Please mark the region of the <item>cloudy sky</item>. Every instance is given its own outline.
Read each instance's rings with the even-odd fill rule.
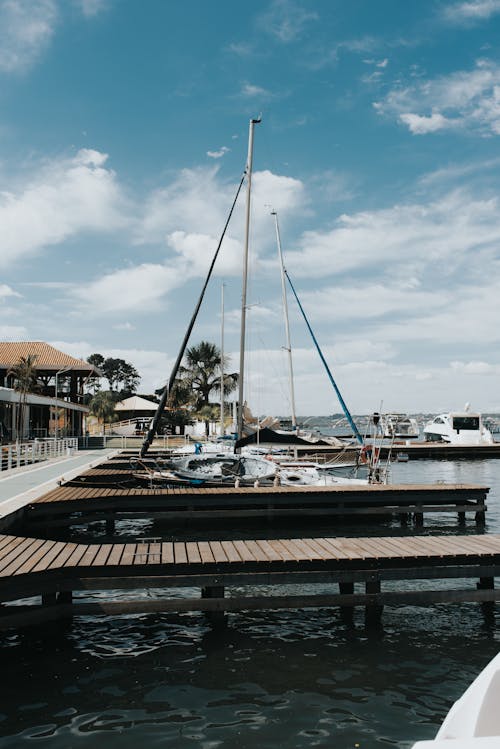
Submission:
[[[146,0],[0,0],[0,340],[44,340],[80,358],[95,352],[132,361],[142,375],[141,392],[150,392],[167,380],[246,163],[249,118],[263,114],[255,135],[247,331],[246,397],[255,413],[290,413],[273,209],[277,210],[287,268],[342,393],[354,414],[375,410],[436,411],[460,408],[468,401],[482,411],[500,411],[500,0],[256,0],[252,3]],[[231,223],[190,344],[206,340],[220,344],[222,283],[225,301],[225,348],[236,371],[238,360],[245,197],[243,192]],[[289,298],[298,414],[328,415],[340,409],[293,299]]]

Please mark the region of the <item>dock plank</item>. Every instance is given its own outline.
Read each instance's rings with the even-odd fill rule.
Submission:
[[[221,542],[217,541],[210,541],[210,547],[216,563],[223,563],[228,561],[228,558],[224,549]]]
[[[174,549],[174,544],[171,542],[163,542],[161,545],[161,564],[174,564],[175,560]]]
[[[186,551],[185,544],[181,542],[174,542],[174,548],[175,564],[187,564],[187,556]]]
[[[223,550],[229,562],[233,563],[240,562],[241,558],[233,542],[231,541],[222,541],[221,544]]]

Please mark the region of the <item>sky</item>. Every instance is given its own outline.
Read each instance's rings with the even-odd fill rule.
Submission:
[[[0,0],[0,341],[42,340],[80,358],[94,353],[127,359],[141,373],[140,393],[151,393],[168,379],[226,221],[247,160],[249,119],[263,117],[254,132],[244,396],[255,414],[290,414],[286,343],[273,209],[277,213],[286,268],[346,404],[354,414],[377,410],[430,413],[470,407],[487,412],[500,412],[500,0],[255,0],[250,4],[223,0]],[[224,298],[224,346],[232,371],[238,370],[246,191],[244,187],[231,220],[189,345],[206,340],[221,346],[222,294]],[[295,300],[288,294],[297,414],[326,416],[341,410]]]

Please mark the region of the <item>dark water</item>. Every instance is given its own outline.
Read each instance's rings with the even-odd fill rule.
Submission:
[[[479,605],[456,604],[427,607],[385,607],[382,631],[369,633],[365,629],[362,609],[356,611],[353,628],[343,624],[336,609],[230,614],[226,630],[212,631],[201,614],[129,616],[109,618],[78,617],[72,622],[14,630],[2,635],[2,695],[0,705],[0,747],[80,748],[156,746],[255,749],[262,747],[326,747],[338,749],[382,747],[410,747],[416,740],[432,737],[451,704],[498,650],[499,634],[491,622],[485,623]],[[500,532],[500,461],[456,462],[417,462],[394,465],[392,481],[444,481],[481,483],[492,487],[488,504],[486,532]],[[354,526],[322,527],[322,534],[389,534],[401,532],[396,522],[373,525],[365,523]],[[426,518],[423,533],[476,533],[472,519],[461,532],[453,515]],[[161,532],[156,526],[144,524],[135,530],[140,533]],[[120,531],[129,536],[135,531],[131,523]]]

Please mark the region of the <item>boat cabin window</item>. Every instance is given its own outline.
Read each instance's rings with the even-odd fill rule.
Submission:
[[[437,417],[434,419],[434,423],[443,424],[445,423],[445,420],[441,417]]]
[[[456,430],[479,430],[480,426],[479,421],[479,416],[453,416],[453,428]]]

